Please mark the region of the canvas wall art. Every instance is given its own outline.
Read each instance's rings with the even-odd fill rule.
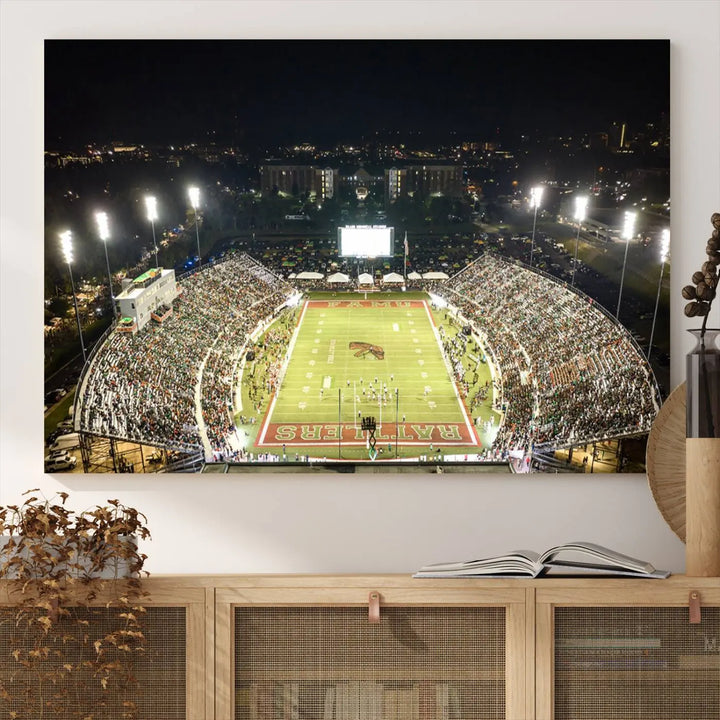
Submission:
[[[339,40],[45,41],[45,472],[601,472],[643,471],[647,433],[669,390],[669,77],[670,41]]]

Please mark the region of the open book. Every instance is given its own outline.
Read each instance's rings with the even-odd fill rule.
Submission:
[[[515,550],[505,555],[483,559],[462,562],[433,564],[422,567],[413,577],[418,578],[489,577],[505,576],[534,577],[549,575],[559,575],[574,576],[582,575],[611,576],[624,576],[646,578],[667,578],[671,572],[656,569],[649,563],[590,542],[577,541],[551,548],[542,554],[527,550]]]

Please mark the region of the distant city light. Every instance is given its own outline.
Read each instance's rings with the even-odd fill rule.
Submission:
[[[61,244],[61,249],[65,258],[66,264],[72,264],[73,259],[72,234],[69,230],[60,234]]]
[[[157,211],[157,202],[155,196],[146,196],[145,199],[148,221],[153,222],[158,218]]]
[[[587,196],[580,196],[575,198],[575,219],[580,222],[584,221],[586,217],[586,212],[588,204],[588,200]]]
[[[99,236],[101,240],[106,241],[109,239],[110,235],[109,229],[109,225],[107,213],[103,212],[97,212],[95,215],[96,221],[97,223]]]
[[[199,188],[195,187],[188,188],[188,193],[191,205],[195,211],[199,205],[199,199],[200,193]]]

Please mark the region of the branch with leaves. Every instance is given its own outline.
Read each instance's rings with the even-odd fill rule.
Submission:
[[[0,580],[4,581],[0,598],[0,690],[0,702],[6,705],[9,717],[18,720],[39,720],[50,717],[135,720],[138,716],[134,667],[145,648],[142,577],[149,574],[142,569],[147,556],[138,551],[137,542],[151,537],[143,514],[112,499],[108,504],[76,513],[66,507],[67,493],[60,493],[51,500],[33,494],[38,490],[30,490],[24,503],[0,508]]]

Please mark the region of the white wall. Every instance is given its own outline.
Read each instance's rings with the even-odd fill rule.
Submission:
[[[147,548],[150,572],[409,572],[425,562],[472,557],[522,547],[541,549],[566,540],[590,539],[653,561],[657,565],[680,573],[684,567],[684,547],[660,517],[644,476],[387,476],[355,477],[275,476],[44,476],[41,456],[43,232],[42,201],[42,39],[93,37],[339,37],[670,38],[672,78],[672,298],[673,386],[684,380],[682,356],[688,350],[680,291],[703,258],[711,213],[720,209],[720,3],[712,1],[618,2],[368,2],[197,2],[2,2],[2,50],[2,217],[0,282],[2,347],[0,421],[0,504],[16,502],[25,489],[39,487],[48,495],[61,488],[69,491],[77,509],[115,497],[146,512],[155,539]]]

